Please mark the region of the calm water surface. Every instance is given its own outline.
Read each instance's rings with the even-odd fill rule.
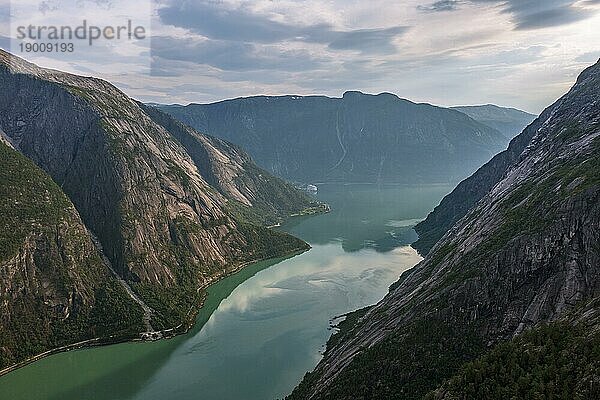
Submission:
[[[421,259],[408,245],[417,238],[413,226],[429,212],[452,187],[448,186],[423,186],[325,185],[320,187],[318,197],[332,206],[331,214],[293,219],[283,229],[309,242],[314,248],[299,256],[254,264],[210,287],[207,302],[200,311],[197,323],[190,333],[173,339],[149,343],[127,343],[54,355],[0,378],[0,399],[99,400],[135,399],[268,400],[284,397],[320,359],[320,354],[330,334],[329,322],[332,317],[378,302],[402,272],[416,264]]]

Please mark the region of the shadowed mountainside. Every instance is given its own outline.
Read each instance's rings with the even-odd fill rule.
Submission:
[[[193,104],[186,106],[159,106],[162,110],[200,131],[225,139],[241,146],[248,151],[260,166],[283,178],[304,182],[353,182],[426,183],[457,182],[470,174],[507,145],[503,134],[457,111],[424,104],[417,104],[388,93],[369,95],[358,92],[346,92],[342,98],[332,98],[321,96],[308,96],[254,97],[234,99],[211,104]]]

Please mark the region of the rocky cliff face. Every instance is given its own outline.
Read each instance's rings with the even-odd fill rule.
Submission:
[[[206,105],[193,104],[188,106],[162,106],[163,110],[183,122],[203,132],[225,139],[241,146],[248,151],[260,166],[281,177],[304,182],[336,181],[357,182],[425,183],[459,181],[473,172],[496,153],[505,148],[506,140],[501,133],[474,120],[462,113],[425,104],[416,104],[391,94],[367,95],[357,92],[348,92],[341,98],[288,96],[280,97],[257,97],[237,99]]]
[[[205,151],[212,152],[206,164],[197,165],[184,146],[163,126],[157,123],[134,101],[105,81],[42,69],[5,53],[0,53],[0,125],[17,149],[50,174],[74,203],[85,224],[97,236],[114,267],[155,312],[154,327],[171,327],[185,320],[191,307],[198,303],[201,294],[197,289],[232,271],[244,262],[307,247],[301,241],[236,218],[230,209],[230,198],[249,206],[253,203],[234,184],[221,192],[209,184],[216,172],[241,176],[247,171],[223,166],[237,157],[202,143]],[[302,198],[298,192],[290,191],[288,196]],[[303,200],[298,200],[303,207],[307,206]]]
[[[290,398],[338,399],[345,398],[420,398],[458,370],[463,363],[481,354],[498,342],[514,337],[543,321],[554,321],[600,295],[600,105],[600,62],[582,73],[572,90],[542,114],[539,119],[514,141],[509,151],[498,157],[463,185],[461,192],[482,197],[475,204],[435,245],[422,263],[404,274],[381,303],[353,317],[356,322],[347,325],[328,349],[324,359],[313,373],[308,376]],[[486,176],[499,177],[487,190],[476,182]]]
[[[419,235],[419,240],[411,245],[425,256],[437,241],[478,202],[503,178],[507,171],[519,158],[544,121],[551,115],[551,106],[520,134],[510,142],[508,149],[498,154],[480,168],[471,176],[463,181],[449,194],[441,202],[428,216],[425,220],[416,225],[415,229]]]
[[[93,243],[74,206],[50,177],[18,152],[0,142],[0,263],[0,369],[27,357],[57,347],[87,339],[115,335],[126,337],[142,330],[142,316],[138,306],[129,299],[124,291],[112,278]]]
[[[297,213],[318,211],[323,206],[304,193],[300,193],[291,185],[257,167],[248,155],[238,147],[221,139],[201,134],[190,127],[183,124],[157,108],[141,105],[146,113],[156,122],[169,131],[185,148],[209,184],[226,197],[234,201],[230,208],[236,213],[266,225],[274,225],[281,222],[284,218]]]

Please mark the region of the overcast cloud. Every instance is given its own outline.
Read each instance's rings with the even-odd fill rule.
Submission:
[[[207,102],[233,97],[261,94],[320,94],[339,96],[346,90],[360,90],[373,93],[387,91],[412,100],[445,105],[493,103],[539,112],[569,88],[580,71],[600,57],[600,0],[410,0],[406,1],[388,0],[157,0],[154,5],[151,28],[152,45],[150,50],[130,43],[126,48],[115,46],[95,55],[93,48],[68,59],[45,58],[33,60],[46,66],[103,77],[114,82],[129,94],[143,101],[170,103]],[[0,47],[8,48],[10,12],[8,0],[0,0]],[[65,19],[74,18],[66,11],[65,0],[27,0],[48,8],[55,15],[63,10]],[[132,66],[150,54],[152,61],[150,71]],[[109,13],[114,4],[109,0],[93,0]],[[127,9],[135,10],[149,1],[131,0]],[[92,0],[77,0],[82,4],[92,4]]]

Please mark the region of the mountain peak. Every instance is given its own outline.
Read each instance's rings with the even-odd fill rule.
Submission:
[[[365,96],[366,94],[360,91],[356,90],[349,90],[345,92],[344,92],[342,97],[344,98],[351,97]]]
[[[341,182],[436,183],[460,180],[505,147],[507,140],[498,131],[455,111],[428,105],[416,104],[390,93],[366,94],[359,91],[347,91],[341,99],[321,96],[301,97],[302,101],[291,101],[294,97],[274,97],[267,101],[249,101],[242,99],[190,107],[163,107],[164,111],[201,131],[233,142],[248,150],[261,166],[284,178],[305,183],[316,182]],[[418,156],[420,150],[429,153],[425,159]]]
[[[345,92],[344,93],[342,97],[344,99],[358,98],[375,97],[383,98],[387,97],[392,98],[396,100],[402,100],[400,97],[393,93],[389,92],[383,92],[376,94],[365,93],[361,91],[355,90],[350,90]]]

